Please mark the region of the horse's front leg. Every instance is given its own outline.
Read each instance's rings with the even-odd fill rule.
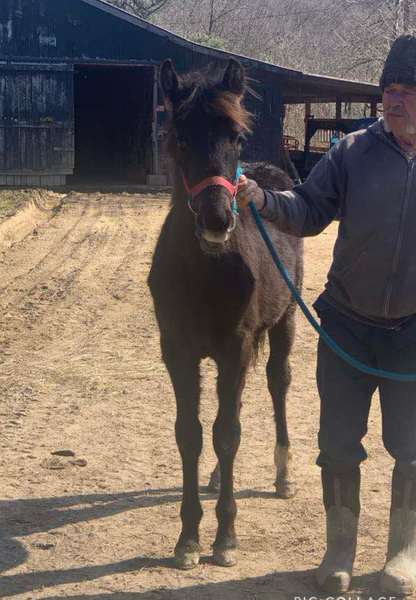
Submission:
[[[237,512],[237,508],[234,496],[233,476],[234,460],[239,447],[241,430],[239,417],[241,405],[241,395],[244,387],[247,368],[246,364],[237,363],[235,354],[231,351],[229,357],[223,360],[217,360],[218,368],[218,377],[217,388],[219,400],[219,408],[213,431],[214,448],[220,465],[220,493],[216,508],[218,523],[217,535],[213,547],[213,557],[216,564],[229,567],[236,564],[237,537],[235,531],[234,523]]]
[[[178,568],[186,570],[194,568],[198,565],[201,553],[199,542],[199,526],[203,513],[198,490],[198,466],[199,458],[202,448],[202,428],[199,418],[200,380],[199,360],[191,352],[186,350],[186,346],[179,344],[177,339],[173,340],[162,336],[162,352],[164,361],[168,369],[174,388],[177,406],[177,417],[175,425],[176,440],[182,460],[183,472],[183,495],[181,508],[182,530],[175,548],[175,564]]]

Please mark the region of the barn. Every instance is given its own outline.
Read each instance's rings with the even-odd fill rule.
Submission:
[[[55,186],[76,181],[106,180],[115,182],[162,183],[166,180],[162,157],[164,110],[158,82],[159,65],[170,56],[179,71],[201,68],[211,63],[225,65],[230,53],[195,44],[108,4],[102,0],[0,0],[0,185],[15,186],[27,185]],[[245,160],[266,160],[277,163],[281,146],[284,105],[289,103],[332,102],[365,102],[375,106],[380,97],[379,89],[373,85],[311,75],[244,57],[238,57],[248,70],[259,97],[250,99],[248,108],[256,115],[257,125],[245,151]]]

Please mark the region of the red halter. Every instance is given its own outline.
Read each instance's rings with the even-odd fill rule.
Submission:
[[[225,188],[230,192],[231,196],[231,202],[232,202],[237,192],[238,188],[238,180],[235,185],[231,184],[228,180],[222,177],[217,176],[209,177],[203,180],[193,187],[190,187],[182,170],[181,171],[183,180],[186,191],[190,199],[192,200],[201,192],[206,188],[212,186],[221,186]]]

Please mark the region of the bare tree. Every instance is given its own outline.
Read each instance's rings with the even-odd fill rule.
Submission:
[[[166,6],[171,0],[106,0],[118,8],[120,8],[140,17],[147,19],[151,18],[154,14]]]
[[[190,39],[224,48],[233,52],[299,70],[344,78],[377,81],[385,58],[393,40],[400,34],[416,29],[416,2],[412,0],[170,0],[155,16],[156,23]]]

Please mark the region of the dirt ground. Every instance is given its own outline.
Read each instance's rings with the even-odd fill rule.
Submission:
[[[319,469],[314,465],[317,452],[318,399],[315,387],[316,335],[299,312],[297,339],[292,361],[294,378],[290,393],[289,418],[299,491],[290,501],[274,498],[274,427],[265,376],[265,353],[247,381],[242,418],[243,437],[235,471],[239,513],[236,522],[240,541],[239,564],[230,570],[214,566],[210,558],[215,532],[215,496],[203,491],[216,460],[211,444],[211,429],[216,408],[215,371],[209,360],[203,364],[204,384],[202,419],[204,426],[204,450],[201,462],[201,496],[205,513],[201,528],[204,557],[198,569],[182,573],[173,568],[172,553],[180,528],[181,469],[173,432],[175,413],[171,384],[160,358],[158,334],[146,281],[154,245],[168,207],[168,196],[81,194],[42,194],[0,225],[0,410],[1,414],[0,457],[0,598],[66,600],[274,600],[315,595],[313,572],[324,551],[324,518],[321,500]],[[366,446],[369,457],[363,468],[362,516],[354,585],[357,595],[378,592],[378,574],[384,560],[392,461],[382,447],[378,400],[374,400]],[[323,286],[336,233],[336,223],[318,238],[306,240],[306,276],[304,297],[310,306]]]

